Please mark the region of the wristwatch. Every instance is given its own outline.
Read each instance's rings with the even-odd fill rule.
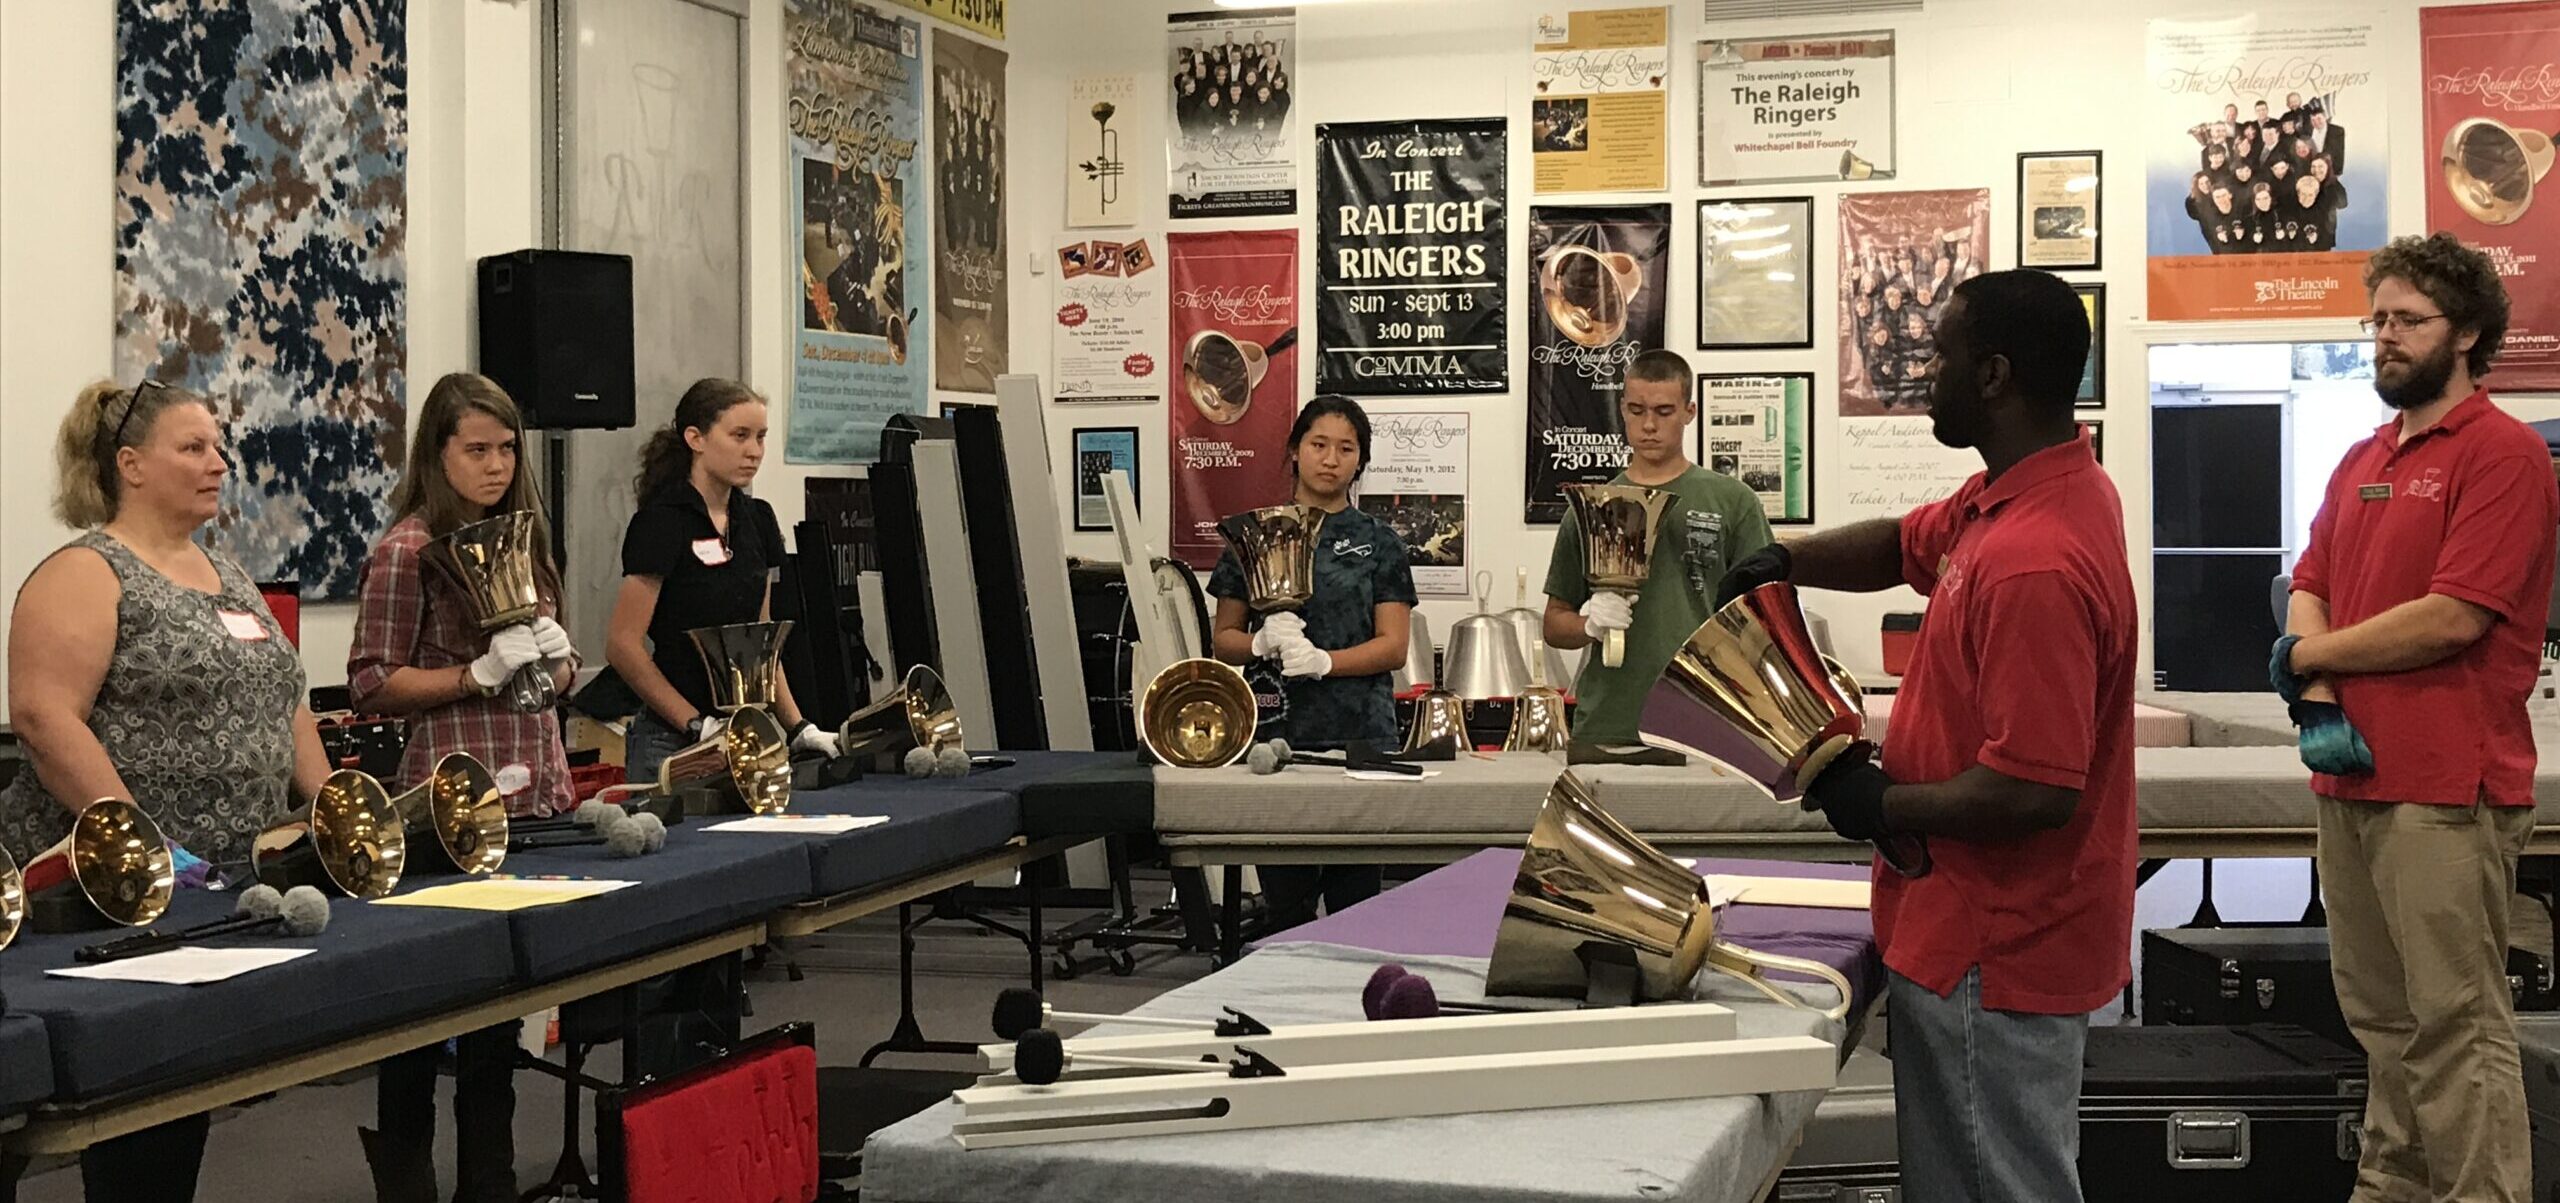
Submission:
[[[486,686],[479,682],[470,664],[466,663],[463,667],[463,682],[472,695],[481,698],[488,698],[497,696],[505,686],[506,682],[502,681],[496,686]]]

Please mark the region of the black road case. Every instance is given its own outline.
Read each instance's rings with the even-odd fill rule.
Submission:
[[[2087,1203],[2214,1203],[2281,1199],[2292,1203],[2347,1200],[2353,1189],[2366,1090],[2363,1055],[2315,1033],[2286,1024],[2244,1026],[2092,1027],[2088,1036],[2080,1119],[2080,1174]]]
[[[2289,925],[2147,930],[2142,933],[2141,1014],[2146,1025],[2293,1024],[2321,1034],[2350,1049],[2358,1046],[2343,1020],[2331,975],[2329,939],[2326,928]]]

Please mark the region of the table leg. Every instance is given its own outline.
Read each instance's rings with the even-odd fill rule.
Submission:
[[[1234,964],[1240,959],[1242,951],[1242,924],[1243,866],[1238,864],[1223,865],[1220,934],[1220,948],[1217,964],[1221,967]]]

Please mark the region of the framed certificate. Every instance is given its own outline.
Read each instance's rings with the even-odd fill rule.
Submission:
[[[1765,516],[1772,525],[1809,524],[1813,522],[1813,443],[1809,421],[1814,377],[1809,373],[1767,373],[1746,375],[1704,374],[1698,376],[1697,461],[1715,472],[1739,480],[1761,499]]]
[[[2017,263],[2020,267],[2056,271],[2095,271],[2102,266],[2102,156],[2098,151],[2022,153],[2018,157]]]
[[[1700,201],[1698,208],[1697,270],[1699,327],[1698,346],[1703,350],[1809,349],[1813,346],[1812,289],[1815,262],[1811,228],[1813,203],[1810,196]]]

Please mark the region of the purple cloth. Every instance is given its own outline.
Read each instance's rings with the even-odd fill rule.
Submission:
[[[1491,957],[1499,922],[1522,853],[1515,849],[1488,849],[1336,913],[1267,938],[1260,944],[1312,941],[1402,955]],[[1873,940],[1871,915],[1865,911],[1736,903],[1724,907],[1719,918],[1718,937],[1754,950],[1812,960],[1839,970],[1856,988],[1853,1008],[1863,1008],[1882,986],[1882,965]],[[1697,863],[1699,873],[1867,880],[1868,867],[1710,857]]]

